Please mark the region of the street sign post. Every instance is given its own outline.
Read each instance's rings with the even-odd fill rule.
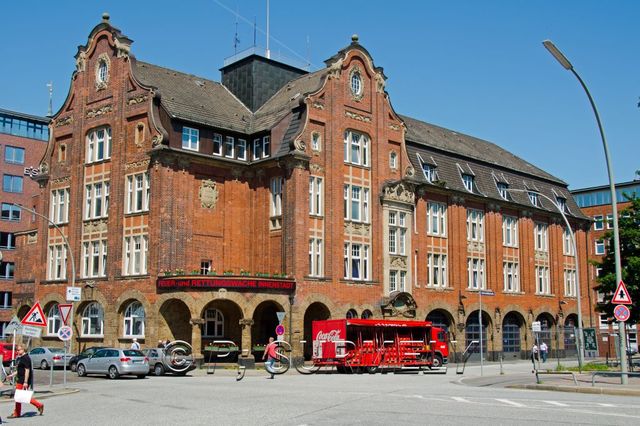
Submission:
[[[630,315],[630,311],[628,307],[624,305],[617,305],[614,309],[614,316],[616,320],[621,322],[625,322],[629,319]]]
[[[81,287],[67,287],[66,290],[66,300],[70,302],[77,302],[81,301]]]
[[[61,326],[57,334],[60,340],[65,342],[70,340],[72,338],[73,334],[72,328],[70,326],[64,325],[66,326]]]
[[[532,327],[532,331],[535,332],[541,332],[541,322],[539,321],[535,321],[531,323]]]
[[[277,317],[280,325],[282,322],[286,314],[285,312],[279,312],[281,311],[277,312],[276,313]]]
[[[40,338],[42,329],[41,327],[37,327],[26,325],[22,327],[22,335],[25,336],[33,338]]]
[[[624,282],[621,280],[618,285],[614,294],[614,296],[611,301],[611,303],[616,304],[632,304],[632,300]]]
[[[21,330],[23,326],[17,316],[14,316],[7,326],[5,328],[5,334],[13,334],[16,330],[17,334],[21,334]]]
[[[68,323],[69,315],[72,309],[73,305],[74,304],[59,304],[58,306],[60,314],[60,315],[63,325],[68,325]]]

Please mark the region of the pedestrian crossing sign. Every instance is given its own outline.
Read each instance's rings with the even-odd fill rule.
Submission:
[[[40,304],[37,301],[34,306],[31,308],[27,314],[20,322],[24,325],[28,325],[33,326],[46,327],[46,322],[44,318],[44,314]]]
[[[613,297],[611,303],[616,304],[632,304],[631,298],[624,282],[621,280],[618,285]]]

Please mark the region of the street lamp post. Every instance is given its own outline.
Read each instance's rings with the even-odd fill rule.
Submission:
[[[514,189],[508,188],[507,191],[512,192],[533,193],[546,199],[554,206],[555,206],[562,217],[570,235],[571,243],[575,260],[576,286],[577,309],[578,323],[578,331],[576,341],[578,356],[578,362],[580,373],[584,360],[582,341],[583,340],[582,329],[581,291],[579,268],[579,260],[575,235],[567,218],[562,208],[553,200],[544,194],[534,191],[519,189]]]
[[[618,220],[617,199],[614,182],[612,165],[610,159],[609,151],[601,121],[594,101],[587,87],[570,62],[554,44],[549,40],[544,40],[543,45],[551,54],[565,69],[570,71],[577,79],[587,95],[596,119],[603,145],[608,174],[613,218],[614,248],[616,279],[616,286],[622,281],[622,273]],[[619,321],[619,329],[621,345],[620,357],[621,365],[621,379],[623,385],[628,383],[627,367],[626,340],[626,333],[624,321]]]

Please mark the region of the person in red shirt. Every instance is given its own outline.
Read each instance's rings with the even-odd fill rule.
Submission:
[[[27,390],[33,387],[33,371],[31,359],[22,346],[18,345],[16,348],[16,355],[19,357],[17,361],[17,371],[11,374],[11,376],[17,375],[16,388],[18,390],[22,389]],[[44,410],[44,404],[38,401],[34,398],[29,402],[37,408],[39,414],[42,415]],[[21,416],[21,403],[16,402],[14,412],[7,418],[17,418]]]
[[[268,359],[265,363],[265,368],[270,374],[269,379],[274,379],[274,371],[273,367],[275,362],[278,358],[278,353],[276,352],[277,344],[271,336],[267,345],[265,348],[263,355],[263,360]]]

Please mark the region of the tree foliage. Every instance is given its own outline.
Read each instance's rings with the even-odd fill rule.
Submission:
[[[633,198],[627,197],[632,204],[619,213],[619,230],[622,273],[622,278],[635,305],[631,306],[631,319],[627,322],[636,323],[640,320],[640,275],[640,200],[635,193]],[[615,267],[615,258],[613,242],[613,231],[605,233],[604,240],[611,240],[610,248],[601,263],[596,263],[602,270],[598,279],[599,285],[595,288],[604,295],[604,302],[597,306],[598,311],[607,313],[609,317],[613,317],[613,310],[615,306],[611,301],[618,284],[616,280]]]

